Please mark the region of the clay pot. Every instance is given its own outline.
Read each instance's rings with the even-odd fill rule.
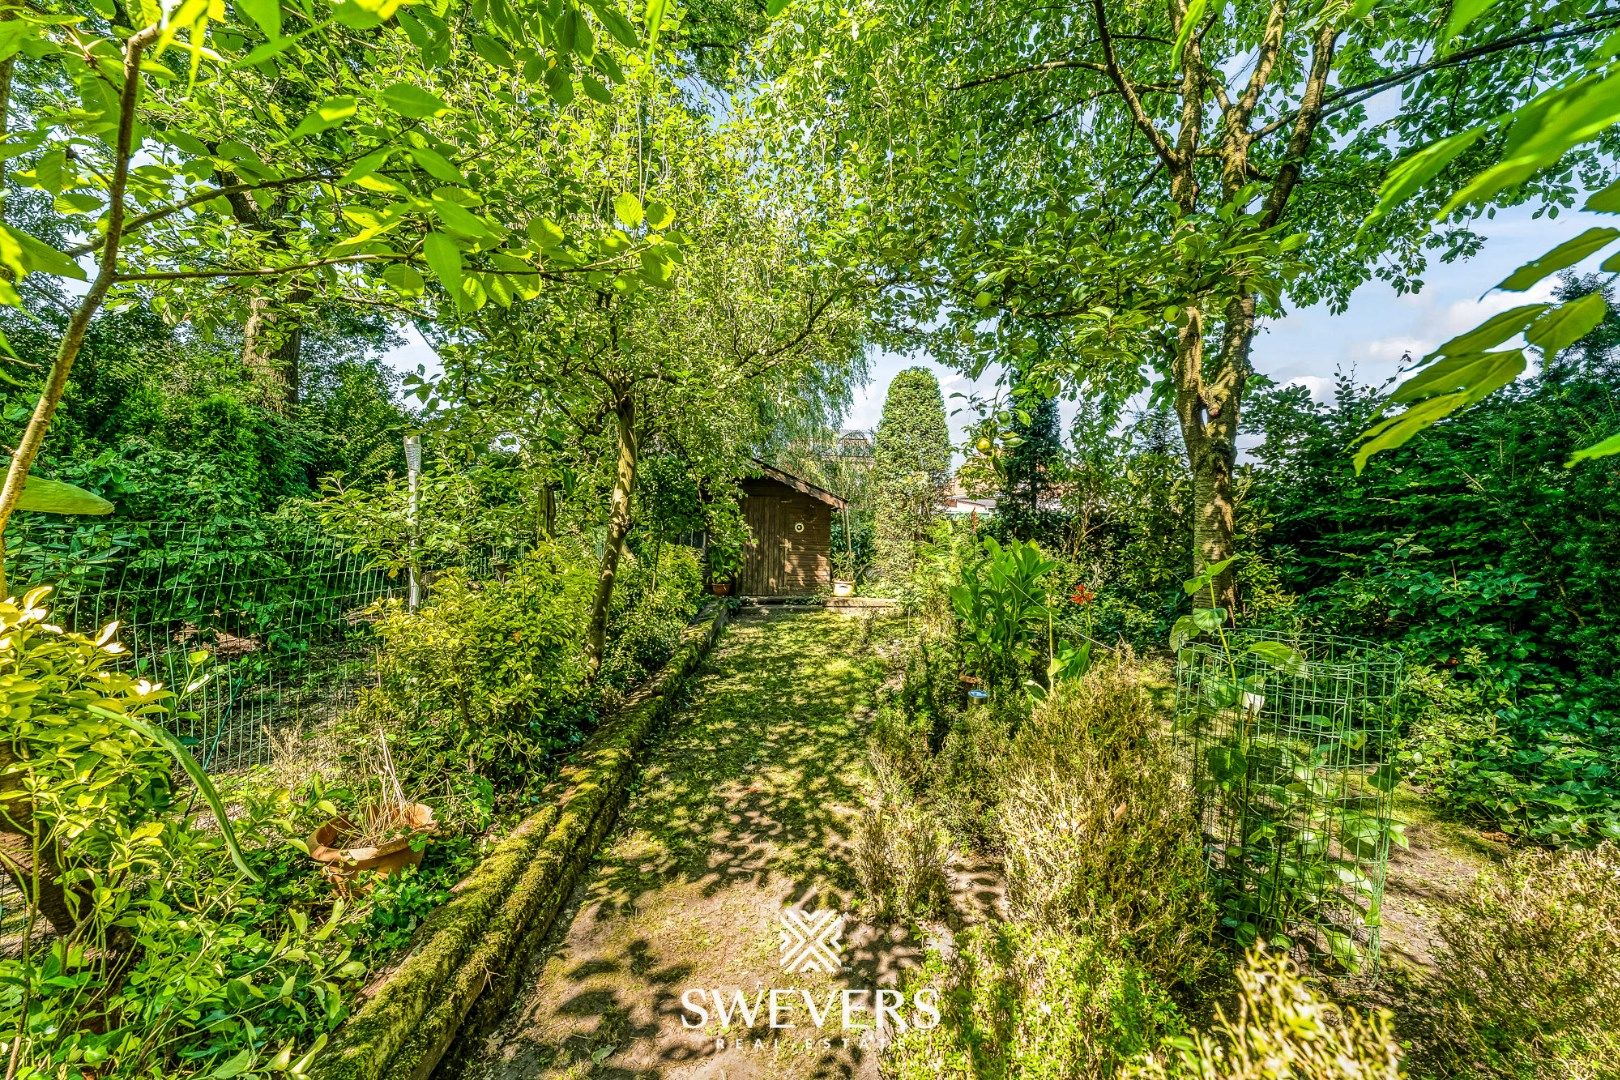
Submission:
[[[370,870],[384,877],[402,868],[419,864],[424,852],[412,846],[412,840],[432,834],[436,825],[433,810],[424,804],[409,804],[404,809],[403,820],[400,825],[410,830],[376,847],[339,848],[334,846],[344,834],[352,832],[354,827],[347,819],[339,818],[326,822],[309,837],[310,854],[322,867],[327,878],[342,886],[360,872]]]
[[[716,581],[711,583],[710,587],[710,591],[713,595],[720,596],[729,596],[732,590],[732,584],[728,581]]]

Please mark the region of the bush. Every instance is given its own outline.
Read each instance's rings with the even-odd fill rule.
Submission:
[[[1590,851],[1528,852],[1516,856],[1500,870],[1485,870],[1457,904],[1441,911],[1437,929],[1441,940],[1426,1019],[1437,1041],[1437,1056],[1452,1075],[1509,1080],[1593,1080],[1620,1077],[1620,849],[1606,845]]]
[[[587,681],[583,645],[595,572],[581,557],[557,544],[543,544],[521,558],[504,579],[476,585],[455,571],[436,580],[428,603],[415,614],[390,601],[376,627],[384,645],[379,658],[379,687],[365,693],[354,718],[356,724],[389,730],[402,783],[415,795],[441,782],[447,763],[458,762],[502,788],[518,787],[553,754],[579,741],[592,714],[580,688]]]
[[[1169,1040],[1162,1049],[1129,1070],[1128,1075],[1141,1080],[1401,1080],[1398,1048],[1392,1040],[1388,1013],[1365,1015],[1321,1002],[1283,955],[1254,954],[1238,974],[1241,989],[1235,1018],[1218,1011],[1212,1031]]]
[[[1009,717],[988,704],[965,710],[947,735],[935,761],[930,793],[953,834],[983,849],[999,850],[1004,843],[998,815],[1004,771],[1011,744]]]
[[[999,824],[1005,838],[1008,897],[1015,915],[1052,929],[1081,933],[1134,959],[1166,985],[1195,983],[1216,955],[1212,942],[1216,913],[1206,882],[1206,864],[1188,787],[1172,749],[1166,719],[1143,686],[1141,670],[1128,655],[1097,667],[1082,679],[1067,681],[1039,707],[1015,737],[1001,767]]]
[[[1073,937],[1021,924],[997,924],[965,933],[958,954],[948,964],[935,953],[917,975],[916,985],[943,987],[940,1025],[928,1030],[910,1029],[893,1042],[881,1063],[883,1075],[894,1080],[953,1078],[981,1080],[1035,1080],[1079,1078],[1102,1080],[1123,1075],[1126,1065],[1183,1028],[1170,998],[1138,964],[1116,957],[1092,938]]]
[[[871,755],[872,774],[864,807],[856,826],[852,870],[873,914],[878,918],[924,916],[936,913],[947,899],[950,846],[944,828],[932,812],[919,801],[903,776],[876,747]]]
[[[623,688],[639,682],[646,674],[662,666],[674,652],[702,600],[702,571],[696,553],[690,548],[673,544],[661,544],[654,558],[628,557],[622,562],[610,612],[609,643],[600,674],[601,681]]]

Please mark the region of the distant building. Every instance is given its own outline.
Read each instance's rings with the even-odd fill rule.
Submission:
[[[995,515],[997,500],[994,496],[978,497],[968,497],[959,480],[953,480],[936,508],[937,512],[948,517],[961,518],[976,516],[980,518]]]
[[[760,462],[755,463],[762,475],[742,480],[742,509],[753,538],[744,551],[743,564],[737,577],[738,592],[745,596],[807,596],[831,585],[831,513],[846,508],[845,500],[801,478]]]

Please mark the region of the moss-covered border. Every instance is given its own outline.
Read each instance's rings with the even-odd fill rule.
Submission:
[[[669,663],[574,755],[547,789],[544,808],[521,822],[455,890],[451,900],[431,915],[417,935],[410,952],[359,1011],[340,1027],[311,1070],[311,1080],[427,1080],[459,1039],[487,1030],[511,1003],[528,954],[546,935],[619,808],[650,734],[670,715],[689,681],[723,631],[731,606],[722,602],[694,623]]]

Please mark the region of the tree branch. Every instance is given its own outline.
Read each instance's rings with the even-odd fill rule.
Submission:
[[[1133,85],[1125,76],[1119,64],[1108,25],[1104,0],[1092,0],[1093,15],[1098,29],[1098,40],[1104,54],[1104,71],[1120,90],[1134,122],[1144,133],[1155,153],[1166,166],[1173,170],[1177,167],[1177,156],[1164,135],[1148,116]]]

